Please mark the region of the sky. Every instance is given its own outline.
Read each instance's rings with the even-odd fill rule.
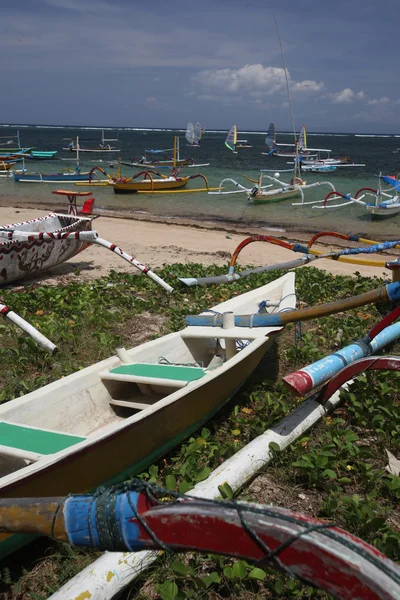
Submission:
[[[206,129],[228,129],[235,123],[239,131],[266,130],[271,120],[279,131],[292,129],[285,78],[274,14],[277,20],[284,55],[296,130],[304,123],[310,132],[400,133],[400,78],[398,74],[398,0],[333,0],[20,0],[13,2],[2,1],[0,24],[0,61],[1,101],[0,123],[28,124],[185,128],[188,121],[201,121]]]

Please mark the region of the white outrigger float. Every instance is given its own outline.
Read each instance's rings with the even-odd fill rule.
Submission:
[[[381,173],[378,182],[377,189],[366,187],[361,188],[352,196],[350,193],[346,194],[336,191],[330,192],[323,200],[301,203],[305,205],[313,205],[312,208],[323,209],[339,209],[347,207],[352,204],[360,205],[370,214],[372,219],[386,218],[400,213],[400,197],[398,193],[400,186],[400,181],[392,177],[383,177],[382,179],[391,185],[394,189],[396,193],[390,193],[390,188],[383,190],[381,186]],[[339,200],[341,202],[334,204],[328,203]],[[363,198],[373,198],[372,202]]]

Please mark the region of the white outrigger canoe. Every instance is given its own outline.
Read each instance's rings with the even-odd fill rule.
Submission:
[[[223,315],[223,326],[191,326],[128,350],[121,349],[113,356],[0,406],[0,497],[60,496],[88,491],[102,484],[110,484],[141,472],[214,416],[240,388],[256,368],[282,327],[240,327],[234,325],[234,315],[271,313],[277,314],[296,309],[295,273],[290,273],[264,286],[233,298],[212,308],[212,314]],[[0,534],[0,556],[4,556],[30,540],[26,536]]]
[[[381,174],[379,176],[377,189],[366,187],[360,188],[354,195],[337,192],[331,192],[322,200],[311,202],[308,204],[314,204],[313,208],[322,209],[341,209],[353,204],[361,206],[370,214],[372,219],[382,219],[400,214],[400,197],[398,193],[400,185],[396,185],[397,180],[390,177],[384,176],[382,179],[391,184],[392,188],[383,190],[381,186]],[[329,203],[339,200],[339,204],[331,204]],[[393,188],[397,193],[389,193]],[[367,198],[372,198],[372,201],[368,201]],[[394,179],[394,183],[388,180]]]
[[[45,216],[22,222],[0,226],[0,285],[8,284],[16,280],[31,276],[48,269],[68,260],[88,247],[88,243],[72,235],[68,235],[66,239],[58,241],[51,239],[43,239],[43,234],[57,235],[72,234],[91,231],[95,215],[85,217],[63,214],[52,212]],[[28,239],[31,232],[34,239]]]
[[[217,191],[211,191],[207,194],[214,195],[228,195],[246,193],[248,200],[254,204],[266,204],[272,202],[277,202],[297,196],[301,196],[302,200],[301,204],[304,204],[304,190],[320,186],[327,185],[332,191],[336,191],[334,185],[329,182],[316,182],[308,184],[299,177],[293,177],[290,183],[279,180],[280,174],[276,172],[274,176],[264,175],[269,170],[261,170],[259,180],[254,180],[246,176],[243,177],[255,184],[252,188],[248,188],[231,178],[225,178],[220,183]],[[233,184],[238,189],[228,190],[224,189],[227,183]],[[273,183],[262,185],[263,178],[266,178]]]

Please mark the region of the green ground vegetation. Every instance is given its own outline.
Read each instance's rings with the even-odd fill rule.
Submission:
[[[73,283],[60,287],[26,286],[22,291],[4,290],[2,301],[37,327],[59,347],[59,353],[52,357],[39,349],[34,342],[6,321],[0,323],[0,401],[6,402],[107,357],[119,346],[132,347],[150,338],[183,328],[185,317],[275,279],[281,272],[258,274],[230,285],[186,289],[170,276],[215,275],[226,272],[226,267],[205,267],[199,264],[166,266],[157,273],[175,285],[175,292],[170,296],[146,278],[113,272],[108,277],[84,284]],[[343,405],[284,452],[275,452],[273,461],[238,497],[247,500],[280,505],[311,515],[331,520],[367,541],[396,561],[400,561],[400,478],[387,472],[387,450],[400,458],[400,372],[362,374],[343,396]],[[360,338],[390,310],[389,305],[369,306],[298,325],[288,326],[275,347],[245,387],[215,419],[158,463],[148,468],[141,478],[184,493],[252,439],[292,411],[301,400],[293,397],[281,382],[282,376]],[[272,570],[264,570],[240,561],[208,555],[164,557],[124,593],[125,598],[170,600],[188,598],[275,598],[324,598],[328,596]],[[42,540],[0,565],[0,593],[5,600],[44,599],[96,556],[94,552],[74,550],[48,540]],[[296,270],[297,297],[303,307],[362,293],[382,285],[383,281],[376,278],[333,276],[311,267]],[[385,353],[399,354],[400,346],[394,343]],[[228,498],[233,494],[228,485],[223,487],[221,495]]]

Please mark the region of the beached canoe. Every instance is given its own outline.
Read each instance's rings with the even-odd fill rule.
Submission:
[[[224,327],[188,327],[128,350],[119,350],[116,355],[0,406],[0,496],[4,498],[16,497],[59,496],[87,491],[103,484],[110,484],[139,473],[170,450],[207,421],[235,394],[256,368],[282,327],[254,328],[233,327],[231,320],[234,314],[267,312],[275,314],[295,309],[294,273],[289,273],[275,281],[215,306],[212,310],[226,314]],[[30,540],[23,536],[1,534],[0,539],[0,556],[4,556]]]
[[[26,239],[27,232],[36,234],[45,233],[55,234],[62,233],[91,231],[95,216],[76,216],[56,213],[52,212],[45,216],[23,222],[0,226],[0,286],[24,278],[35,275],[39,272],[47,270],[59,264],[68,260],[89,246],[88,243],[71,236],[64,240],[42,239]]]

